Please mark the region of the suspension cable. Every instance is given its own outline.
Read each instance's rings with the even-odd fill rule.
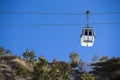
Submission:
[[[91,12],[87,11],[86,10],[87,20],[87,27],[89,27],[89,13]]]
[[[63,23],[65,24],[60,23],[62,24],[0,24],[0,27],[4,26],[2,27],[7,26],[76,26],[85,25],[85,23],[75,23],[71,24],[73,23],[68,24],[70,23],[67,24]],[[103,22],[101,23],[90,23],[90,25],[120,25],[120,22]]]
[[[15,11],[17,12],[0,12],[0,14],[35,14],[48,15],[84,15],[84,13],[78,13],[80,12],[76,13],[75,12],[73,13],[60,13],[56,12],[58,13],[54,12],[21,12]],[[93,15],[96,14],[94,15],[99,14],[120,14],[120,12],[92,12],[94,13],[90,13],[90,15]]]

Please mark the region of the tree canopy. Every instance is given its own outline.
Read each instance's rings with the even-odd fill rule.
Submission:
[[[6,74],[11,80],[19,80],[18,79],[18,78],[28,80],[26,79],[35,80],[107,80],[119,80],[120,78],[120,57],[109,58],[108,56],[104,56],[100,58],[99,58],[97,54],[93,56],[91,67],[93,66],[93,70],[89,72],[85,70],[86,66],[85,65],[86,62],[83,61],[77,52],[71,52],[69,56],[70,60],[68,62],[64,61],[60,61],[56,58],[51,62],[50,62],[43,56],[39,56],[37,59],[35,53],[33,50],[30,50],[26,49],[24,53],[20,55],[24,56],[22,58],[18,56],[14,56],[10,50],[8,48],[7,50],[2,47],[0,47],[0,79],[2,80],[7,79],[5,80],[9,80],[6,76],[5,78]],[[8,75],[8,72],[10,71],[12,72]],[[12,79],[13,75],[16,76]],[[6,54],[10,54],[11,55],[6,55]],[[4,70],[4,75],[3,73]],[[10,75],[11,73],[12,75]],[[8,67],[5,67],[6,66]]]

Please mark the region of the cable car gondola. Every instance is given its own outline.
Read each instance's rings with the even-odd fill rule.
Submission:
[[[87,17],[87,26],[85,27],[83,27],[81,37],[81,45],[84,46],[92,47],[94,43],[95,37],[94,29],[91,27],[89,27],[88,21],[88,17],[89,11],[86,11]]]

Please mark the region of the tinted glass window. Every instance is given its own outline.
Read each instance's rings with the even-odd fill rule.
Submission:
[[[85,30],[85,35],[88,35],[88,29]]]
[[[92,36],[92,30],[90,30],[89,33],[90,36]]]

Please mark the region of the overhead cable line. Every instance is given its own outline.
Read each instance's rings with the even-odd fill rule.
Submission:
[[[48,15],[83,15],[85,13],[59,13],[47,12],[0,12],[0,14],[35,14]]]
[[[0,24],[0,27],[5,26],[75,26],[84,25],[86,24],[74,23],[72,24]],[[89,25],[106,25],[104,24],[108,25],[111,24],[109,25],[114,24],[112,25],[116,24],[120,24],[120,22],[115,22],[117,23],[113,22],[115,23],[92,23]]]
[[[76,12],[72,13],[63,13],[49,12],[0,12],[0,14],[36,14],[40,15],[38,14],[45,15],[85,15],[85,13],[74,13]],[[99,14],[120,14],[120,12],[94,12],[89,14],[92,14],[90,15]]]
[[[6,25],[0,25],[1,26],[67,26],[80,25],[84,25],[82,24],[14,24],[8,25],[10,24]]]
[[[90,13],[93,14],[120,14],[120,12],[97,12],[99,13],[95,12],[97,13]]]

